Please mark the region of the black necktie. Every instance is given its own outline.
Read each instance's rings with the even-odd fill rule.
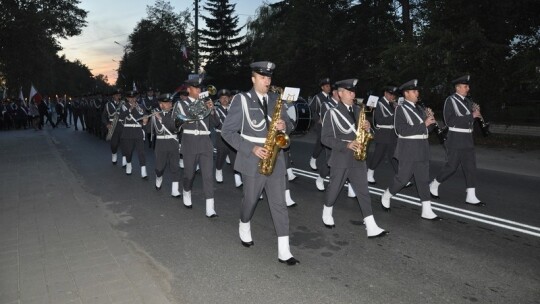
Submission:
[[[267,128],[269,127],[268,112],[268,105],[266,96],[263,96],[262,101],[262,107],[265,121],[266,121]]]
[[[353,108],[351,105],[349,108],[348,106],[348,110],[349,114],[351,117],[354,123],[356,128],[357,128],[357,121],[356,121],[354,113]]]

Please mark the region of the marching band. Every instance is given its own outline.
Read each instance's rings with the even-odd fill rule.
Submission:
[[[225,163],[232,164],[235,186],[243,189],[243,198],[240,204],[238,235],[241,245],[248,248],[255,245],[251,232],[251,222],[260,199],[266,197],[277,237],[278,261],[287,265],[295,265],[301,262],[292,255],[290,247],[288,208],[298,205],[291,198],[289,183],[297,177],[292,170],[288,146],[282,146],[280,134],[287,138],[296,126],[298,117],[290,117],[287,103],[282,101],[281,92],[270,87],[276,65],[268,60],[250,64],[253,87],[250,91],[233,94],[229,89],[214,90],[209,95],[202,78],[188,79],[176,93],[156,95],[150,88],[142,98],[136,91],[114,91],[108,100],[102,97],[66,99],[56,105],[60,114],[56,124],[63,122],[68,128],[67,115],[73,111],[76,131],[79,121],[82,128],[108,141],[110,145],[112,165],[117,165],[120,151],[127,176],[133,172],[133,153],[137,152],[141,179],[148,179],[145,155],[145,139],[154,151],[155,161],[155,190],[159,191],[163,184],[165,169],[169,172],[171,179],[171,196],[182,200],[184,207],[191,209],[193,204],[192,190],[196,172],[200,170],[207,216],[211,220],[218,217],[214,193],[214,182],[222,183],[224,179],[223,168]],[[421,219],[441,220],[431,207],[431,199],[439,199],[439,186],[461,166],[465,174],[466,192],[465,203],[475,206],[486,206],[476,196],[476,164],[472,135],[474,122],[479,120],[485,129],[488,124],[483,122],[479,106],[468,97],[470,76],[466,75],[451,81],[456,91],[445,100],[443,115],[446,128],[438,129],[447,153],[447,162],[435,178],[430,181],[429,170],[429,132],[438,126],[431,110],[421,106],[418,80],[414,79],[397,86],[391,85],[384,88],[383,96],[375,98],[375,105],[371,104],[371,121],[365,118],[365,106],[355,98],[357,79],[348,79],[332,82],[329,77],[319,80],[321,91],[305,105],[315,121],[311,130],[315,136],[315,145],[308,162],[310,167],[317,171],[316,188],[325,193],[322,209],[322,220],[324,227],[331,229],[336,226],[332,211],[345,184],[349,190],[349,197],[354,197],[359,205],[368,238],[383,237],[390,233],[377,225],[373,214],[368,185],[376,183],[375,170],[384,159],[392,166],[394,177],[380,198],[382,210],[391,211],[391,198],[414,181],[421,203]],[[360,140],[366,136],[374,139],[372,152],[366,159],[358,158],[359,150],[368,151],[368,141]],[[39,110],[35,106],[28,111],[36,116]]]

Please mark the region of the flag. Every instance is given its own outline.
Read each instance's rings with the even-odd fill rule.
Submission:
[[[187,49],[184,44],[183,46],[182,44],[181,49],[181,51],[184,59],[188,59],[188,54]]]
[[[133,85],[132,90],[136,92],[137,91],[137,87],[136,86],[135,81],[133,81]]]
[[[25,106],[28,106],[25,101],[24,98],[22,89],[22,85],[20,88],[19,95],[18,97]]]
[[[38,103],[41,102],[42,98],[40,94],[35,88],[33,85],[34,84],[31,84],[31,88],[29,96],[29,101],[31,101],[33,97]]]

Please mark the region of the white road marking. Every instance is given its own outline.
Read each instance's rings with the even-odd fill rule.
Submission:
[[[530,225],[477,212],[455,207],[432,201],[432,208],[437,211],[463,218],[510,230],[538,237],[540,237],[540,227]],[[420,199],[415,197],[399,193],[392,198],[392,200],[396,200],[417,206],[421,206]],[[315,179],[318,177],[318,173],[302,170],[301,169],[293,168],[293,172],[297,175],[303,176],[308,178]],[[368,186],[370,193],[381,196],[385,189],[381,189],[372,186]],[[328,179],[323,179],[328,183]]]

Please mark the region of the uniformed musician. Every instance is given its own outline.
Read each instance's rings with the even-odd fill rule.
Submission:
[[[132,161],[133,151],[136,149],[141,170],[141,178],[146,179],[147,177],[145,152],[144,147],[145,132],[142,125],[146,125],[148,120],[145,115],[144,111],[137,103],[137,91],[128,91],[126,94],[127,104],[122,105],[120,109],[120,118],[123,122],[123,130],[121,136],[121,144],[123,153],[126,157],[127,164],[126,165],[126,175],[132,175]]]
[[[313,170],[317,170],[317,160],[324,149],[323,145],[321,143],[321,133],[322,121],[323,117],[321,113],[322,108],[325,101],[329,101],[331,98],[331,83],[330,78],[327,77],[320,80],[319,84],[321,91],[313,97],[309,105],[313,118],[312,120],[315,122],[313,130],[316,136],[316,141],[312,153],[310,160],[310,166]]]
[[[374,140],[375,148],[373,152],[368,158],[368,168],[367,175],[368,183],[375,184],[374,171],[385,157],[391,165],[396,175],[397,171],[397,160],[393,157],[397,141],[397,136],[394,130],[394,120],[395,108],[397,104],[398,87],[394,86],[386,86],[384,92],[384,96],[378,99],[377,105],[373,110],[373,128],[375,131],[375,138]]]
[[[192,189],[197,166],[199,166],[201,171],[204,194],[206,201],[206,215],[209,219],[217,217],[214,204],[213,150],[213,145],[209,132],[219,124],[219,119],[215,113],[212,99],[207,99],[204,102],[207,109],[211,109],[211,113],[202,119],[200,119],[185,122],[182,127],[182,138],[181,153],[183,157],[184,170],[183,171],[183,203],[186,208],[192,208]],[[187,103],[181,102],[177,103],[179,113],[189,117],[189,112],[190,106],[198,100],[202,84],[200,78],[186,80],[187,90],[189,95]]]
[[[360,109],[354,102],[357,79],[348,79],[336,82],[339,97],[340,101],[336,107],[329,110],[325,114],[322,126],[321,140],[324,145],[329,147],[332,151],[329,161],[330,171],[330,182],[326,192],[325,203],[323,207],[322,219],[325,227],[330,228],[336,227],[333,216],[333,207],[337,199],[345,181],[349,178],[349,187],[353,188],[362,213],[368,237],[372,238],[385,235],[386,231],[377,225],[374,218],[371,206],[371,202],[366,175],[366,163],[363,161],[359,161],[354,158],[354,152],[362,147],[362,143],[356,141],[357,126]],[[366,120],[363,128],[368,132],[370,128],[370,123]]]
[[[162,186],[164,172],[167,166],[172,176],[172,185],[171,196],[176,197],[180,197],[179,184],[180,179],[179,166],[178,139],[176,133],[177,126],[175,124],[175,118],[172,111],[173,107],[171,94],[165,93],[158,97],[159,106],[161,111],[152,116],[151,121],[148,125],[153,131],[152,133],[156,135],[155,154],[155,169],[156,177],[155,186],[158,191]]]
[[[216,128],[216,138],[215,142],[216,148],[216,167],[215,178],[218,183],[223,183],[223,167],[228,156],[234,169],[234,165],[236,157],[236,151],[225,141],[223,139],[221,135],[221,131],[222,125],[227,115],[230,106],[230,102],[232,98],[231,92],[227,89],[222,89],[217,92],[217,96],[219,100],[219,105],[215,106],[215,110],[219,118],[220,123]],[[235,183],[238,188],[241,184],[241,177],[238,172],[234,172]]]
[[[253,87],[250,91],[238,94],[234,97],[227,117],[222,128],[222,136],[231,146],[237,150],[237,156],[234,168],[242,174],[244,184],[243,188],[244,196],[241,204],[239,230],[239,234],[242,245],[249,247],[254,244],[251,234],[250,221],[253,215],[262,191],[265,190],[278,239],[278,262],[294,265],[299,262],[291,255],[289,243],[289,220],[287,207],[285,201],[285,190],[286,168],[282,150],[278,155],[272,174],[267,176],[259,173],[258,168],[259,161],[269,156],[267,150],[263,147],[266,140],[269,125],[275,125],[275,129],[284,131],[291,130],[293,126],[286,113],[285,107],[281,107],[281,120],[271,122],[278,95],[269,92],[273,72],[276,64],[267,61],[253,62],[250,66],[252,70],[251,77]]]
[[[159,104],[154,95],[154,91],[152,87],[149,87],[146,92],[145,94],[140,97],[140,106],[144,109],[145,113],[149,115],[150,114],[155,110],[159,109]],[[147,133],[146,138],[148,142],[148,144],[150,148],[154,147],[155,149],[155,134],[153,134],[151,129],[151,131]]]
[[[319,174],[315,181],[317,189],[320,191],[324,191],[325,189],[324,178],[329,176],[330,167],[328,166],[328,162],[330,158],[331,153],[331,149],[324,145],[324,149],[321,156],[317,158],[316,165],[315,167],[317,168]],[[334,84],[331,88],[331,97],[327,100],[322,103],[321,108],[321,119],[323,119],[328,110],[334,108],[338,105],[339,101],[339,96],[337,88]]]
[[[386,189],[381,198],[382,207],[386,211],[390,211],[390,198],[397,193],[414,177],[417,190],[422,206],[421,218],[429,220],[436,220],[441,219],[432,211],[429,190],[429,156],[428,127],[433,125],[436,122],[432,116],[426,116],[425,110],[416,104],[419,99],[418,82],[416,78],[401,85],[399,88],[402,93],[404,98],[404,102],[396,108],[394,119],[394,128],[398,138],[397,144],[394,156],[398,161],[398,171],[394,178],[390,187]]]
[[[445,143],[447,152],[447,161],[442,169],[430,185],[430,190],[432,197],[439,198],[438,188],[440,184],[444,182],[455,173],[459,166],[461,166],[465,175],[466,189],[466,198],[465,203],[477,206],[486,206],[476,196],[475,190],[476,186],[476,164],[473,137],[472,135],[474,119],[481,116],[479,107],[473,108],[471,100],[467,97],[469,90],[470,75],[466,75],[451,81],[455,89],[455,93],[447,98],[444,105],[444,119],[445,123],[449,128],[447,139]]]
[[[112,124],[114,120],[116,115],[119,115],[121,103],[120,101],[121,95],[121,89],[116,89],[112,94],[112,99],[108,102],[106,104],[102,114],[102,122],[106,127],[108,131],[113,127]],[[117,163],[117,154],[120,143],[121,134],[123,129],[122,121],[118,120],[111,138],[110,143],[111,150],[112,156],[112,163],[115,164]],[[82,111],[80,101],[76,108],[74,104],[74,114],[75,124],[77,124],[77,118],[81,116]],[[122,166],[126,166],[127,162],[124,155],[122,161]]]

